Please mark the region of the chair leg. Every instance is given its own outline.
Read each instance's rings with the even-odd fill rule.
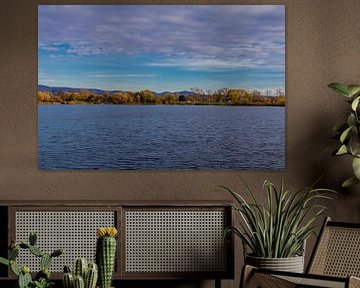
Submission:
[[[241,277],[239,285],[239,288],[245,288],[249,285],[254,269],[255,268],[249,265],[244,265],[244,267],[242,269]]]
[[[215,288],[221,288],[221,278],[216,278],[215,281]]]

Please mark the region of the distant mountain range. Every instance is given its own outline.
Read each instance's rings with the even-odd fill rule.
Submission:
[[[103,94],[106,92],[114,93],[119,92],[125,92],[127,91],[119,90],[106,90],[90,88],[83,88],[63,87],[49,86],[43,85],[39,84],[41,85],[38,85],[38,91],[47,91],[56,94],[60,92],[79,92],[82,90],[86,90],[92,92],[90,93],[99,94]],[[160,92],[160,93],[152,91],[154,95],[161,96],[171,93],[177,95],[182,95],[187,96],[193,94],[191,93],[193,92],[184,90],[185,91],[178,91],[172,92],[168,91]]]

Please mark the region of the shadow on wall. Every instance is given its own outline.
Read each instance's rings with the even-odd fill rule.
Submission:
[[[343,156],[334,156],[333,153],[339,146],[339,140],[335,137],[335,133],[332,129],[334,126],[344,121],[346,117],[344,113],[347,107],[344,105],[335,105],[339,102],[335,99],[331,106],[325,109],[318,108],[322,110],[317,113],[313,113],[314,117],[308,120],[308,123],[315,123],[308,128],[308,133],[303,135],[304,142],[299,144],[299,146],[305,143],[309,143],[301,155],[308,155],[307,163],[308,171],[302,173],[302,177],[303,185],[310,185],[319,178],[319,180],[315,186],[319,187],[332,189],[338,192],[334,200],[328,201],[325,205],[330,209],[325,213],[336,221],[359,222],[360,216],[360,189],[360,185],[354,185],[349,188],[342,188],[341,186],[344,181],[353,175],[351,157],[347,155]],[[330,101],[333,100],[332,95],[329,96]],[[294,149],[304,149],[301,146]],[[328,91],[328,94],[333,93]]]

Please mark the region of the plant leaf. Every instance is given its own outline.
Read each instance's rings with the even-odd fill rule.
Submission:
[[[348,149],[347,149],[346,145],[342,145],[338,150],[336,153],[336,155],[343,155],[348,153]]]
[[[355,111],[356,111],[357,108],[359,104],[360,98],[360,96],[357,97],[352,101],[351,106],[352,110]]]
[[[0,263],[5,265],[9,265],[9,260],[5,258],[1,257],[0,258]]]
[[[360,180],[360,158],[354,157],[352,164],[352,166],[354,173],[356,177],[356,178]]]
[[[359,157],[360,155],[360,140],[359,136],[355,134],[351,136],[348,144],[351,154],[355,157]]]
[[[347,188],[353,185],[358,184],[360,183],[360,180],[355,177],[351,177],[353,178],[350,178],[343,182],[342,186],[343,188]]]
[[[342,142],[343,144],[346,139],[350,131],[352,130],[353,126],[348,127],[345,131],[344,130],[340,137],[341,144]]]
[[[328,87],[332,89],[343,96],[350,98],[351,96],[351,95],[346,85],[339,83],[332,83],[328,84]]]
[[[360,92],[360,85],[349,85],[348,84],[347,89],[351,96],[353,96]]]
[[[349,127],[352,126],[356,126],[356,116],[352,113],[350,113],[347,119],[347,123]]]

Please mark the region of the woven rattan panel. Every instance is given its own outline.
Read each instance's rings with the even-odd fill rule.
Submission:
[[[309,272],[316,274],[336,276],[353,276],[360,277],[360,229],[340,227],[326,227],[323,233],[323,237]]]
[[[85,257],[89,260],[95,260],[96,236],[96,228],[104,226],[115,226],[115,211],[16,211],[16,238],[17,242],[23,241],[28,242],[29,232],[36,231],[38,240],[37,246],[45,252],[50,253],[59,248],[64,248],[65,253],[59,257],[55,258],[50,268],[51,272],[62,272],[64,265],[72,265],[75,259],[79,257]],[[34,256],[28,251],[21,251],[18,258],[18,263],[25,263],[30,267],[31,271],[38,271],[40,267],[40,259]]]
[[[296,285],[293,286],[296,287],[320,287],[325,288],[323,287],[330,288],[344,288],[346,287],[345,282],[345,278],[343,282],[327,280],[310,278],[306,278],[289,276],[275,276],[277,277],[288,281]]]
[[[137,211],[126,211],[125,216],[126,225],[125,229],[125,246],[126,253],[125,272],[219,272],[226,271],[226,251],[223,238],[223,233],[226,223],[225,215],[224,211],[210,211],[200,210],[195,211],[183,210],[141,210]]]

